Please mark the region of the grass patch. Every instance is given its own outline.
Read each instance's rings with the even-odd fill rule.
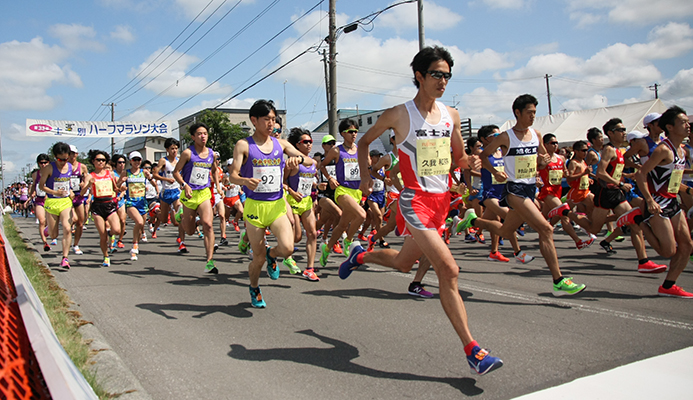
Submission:
[[[10,216],[3,218],[5,235],[37,294],[41,300],[59,341],[69,356],[91,386],[100,399],[111,399],[115,397],[104,391],[97,382],[94,373],[89,371],[91,352],[78,330],[84,323],[79,312],[70,309],[71,301],[65,292],[56,282],[50,271],[40,264],[34,252],[28,249],[22,238],[18,234],[14,222]]]

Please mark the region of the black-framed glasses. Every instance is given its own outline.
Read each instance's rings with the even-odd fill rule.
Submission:
[[[430,70],[425,72],[435,79],[439,79],[444,78],[449,81],[452,77],[452,73],[439,71],[435,70]]]
[[[358,130],[356,129],[350,129],[342,131],[342,133],[357,134],[358,132]]]
[[[306,140],[302,140],[299,142],[305,145],[314,143],[313,142],[313,140],[309,139],[304,139]]]
[[[95,158],[94,161],[97,162],[106,162],[106,159],[104,158]]]

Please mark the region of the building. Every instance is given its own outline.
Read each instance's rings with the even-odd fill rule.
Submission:
[[[126,141],[123,146],[123,154],[127,157],[130,152],[135,151],[140,152],[144,160],[148,160],[155,164],[158,160],[166,155],[166,151],[164,145],[164,143],[167,138],[163,137],[140,137]]]

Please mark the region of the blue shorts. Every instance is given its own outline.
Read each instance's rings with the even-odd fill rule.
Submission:
[[[536,196],[536,191],[537,189],[534,183],[530,184],[511,182],[507,182],[505,186],[499,202],[500,206],[505,207],[510,207],[507,202],[507,198],[508,194],[512,194],[519,197],[524,198],[528,198],[534,200]]]
[[[125,206],[125,197],[123,197],[118,200],[118,209],[119,209],[124,206]]]
[[[385,197],[385,193],[386,192],[383,191],[379,192],[375,192],[371,193],[368,197],[368,200],[372,201],[375,203],[382,209],[385,207],[385,203],[386,201]]]
[[[128,208],[132,207],[136,208],[138,212],[142,215],[146,214],[148,211],[148,203],[146,199],[144,198],[139,198],[141,199],[131,200],[129,199],[125,201],[125,205],[127,209]]]
[[[162,201],[170,205],[171,205],[177,200],[179,200],[181,192],[179,188],[175,188],[171,189],[165,189],[161,192],[159,197],[161,201]]]
[[[474,200],[479,200],[480,202],[483,198],[483,190],[481,189],[477,191],[477,193],[468,197],[468,201],[470,202]]]

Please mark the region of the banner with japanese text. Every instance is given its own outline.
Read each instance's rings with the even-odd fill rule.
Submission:
[[[102,138],[119,138],[155,136],[172,137],[172,131],[174,128],[171,121],[76,121],[68,121],[48,120],[26,119],[26,136],[60,136],[79,137]]]

